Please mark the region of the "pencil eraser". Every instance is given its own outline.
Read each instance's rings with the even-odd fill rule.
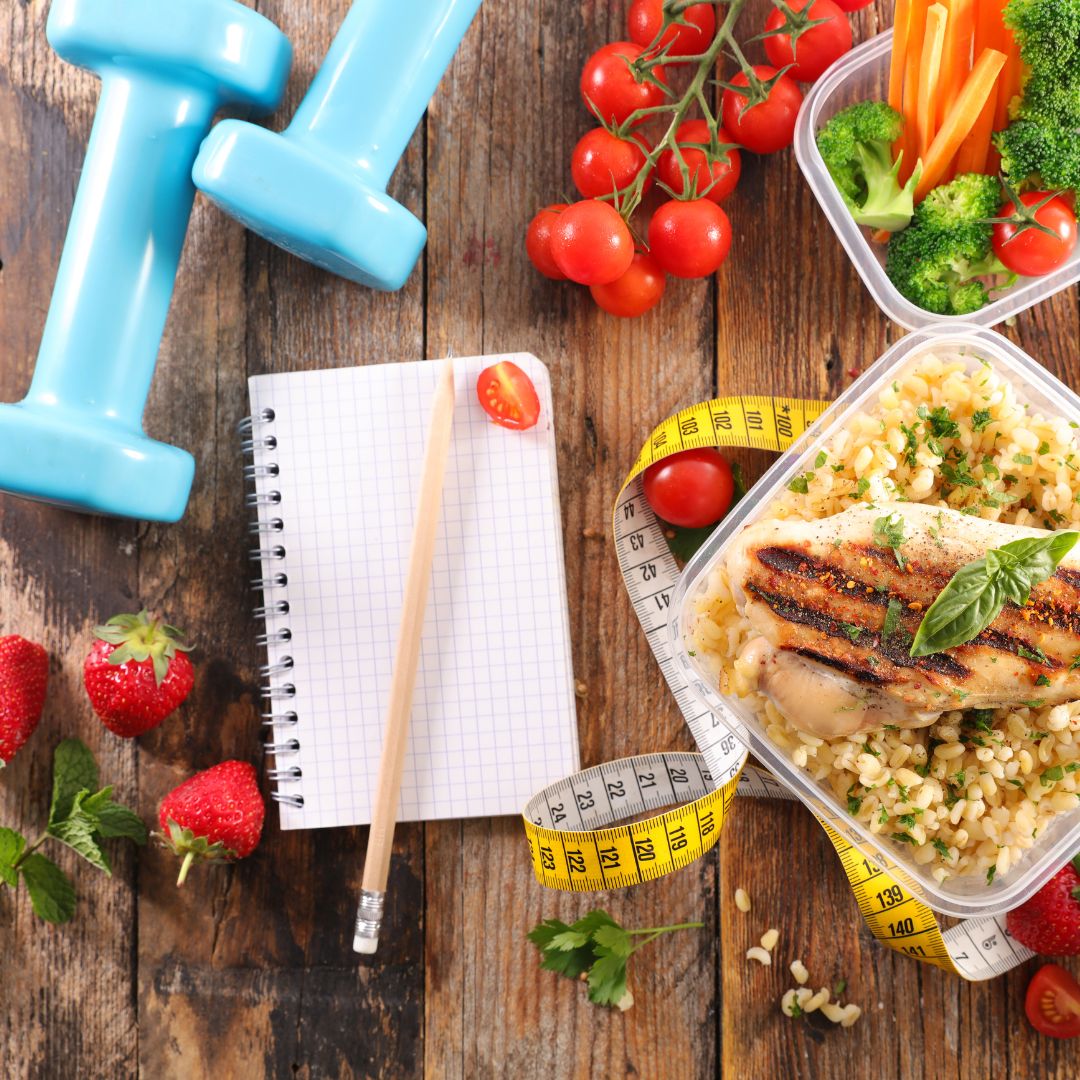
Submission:
[[[377,950],[379,937],[368,937],[357,935],[354,937],[353,948],[355,953],[366,955],[374,955]]]

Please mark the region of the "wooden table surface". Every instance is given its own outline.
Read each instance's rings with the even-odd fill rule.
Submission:
[[[530,349],[552,368],[572,634],[584,763],[692,743],[639,630],[618,574],[608,534],[608,511],[626,469],[654,421],[717,390],[833,396],[901,334],[874,306],[787,153],[745,161],[742,183],[728,205],[735,232],[733,255],[714,281],[672,282],[660,308],[637,322],[617,321],[597,311],[583,290],[542,280],[523,258],[522,229],[535,208],[569,190],[569,152],[589,124],[575,89],[582,62],[596,46],[622,37],[627,0],[488,0],[477,17],[391,187],[431,230],[425,258],[400,294],[375,294],[315,270],[257,239],[198,199],[146,418],[149,433],[193,450],[199,465],[189,511],[174,527],[95,519],[0,496],[0,631],[43,641],[51,653],[52,689],[40,730],[0,778],[0,824],[34,831],[47,810],[51,750],[62,737],[78,734],[97,753],[103,776],[150,821],[162,794],[192,771],[231,756],[259,761],[257,684],[240,460],[234,432],[251,374],[444,355]],[[977,986],[879,948],[864,928],[828,839],[800,804],[755,802],[739,806],[715,853],[664,881],[599,898],[619,920],[638,925],[697,919],[707,928],[667,938],[634,961],[635,1006],[624,1016],[588,1005],[581,987],[540,971],[525,931],[544,916],[579,916],[595,898],[544,892],[532,881],[519,822],[502,818],[399,828],[391,876],[391,913],[377,960],[361,963],[349,950],[366,830],[282,834],[272,813],[260,849],[237,867],[197,872],[177,891],[172,857],[158,848],[117,849],[112,879],[60,854],[81,895],[74,923],[54,928],[33,917],[25,895],[0,894],[0,1061],[6,1077],[475,1077],[1076,1076],[1076,1049],[1033,1035],[1021,1004],[1032,966]],[[45,0],[6,0],[0,17],[0,399],[17,400],[28,384],[98,92],[97,80],[62,63],[45,44]],[[198,641],[196,690],[179,713],[136,744],[113,737],[94,719],[81,687],[81,663],[96,621],[143,604],[166,613]],[[781,930],[780,956],[801,956],[817,980],[844,977],[864,1016],[851,1030],[785,1019],[777,1007],[788,973],[748,965],[743,953],[770,924]],[[259,8],[291,36],[297,57],[284,115],[291,114],[348,6],[348,0],[260,0]],[[1080,383],[1077,292],[1073,288],[1019,318],[1006,333],[1074,386]],[[889,25],[889,4],[856,15],[857,40]],[[741,916],[731,898],[739,885],[753,896],[753,914]],[[742,456],[750,476],[761,474],[766,455]],[[744,15],[744,38],[759,28],[761,8]]]

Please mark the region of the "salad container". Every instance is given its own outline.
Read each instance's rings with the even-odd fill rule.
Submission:
[[[952,323],[994,326],[1080,280],[1080,244],[1075,249],[1066,263],[1053,273],[1037,278],[1019,278],[1013,286],[994,294],[997,298],[978,311],[964,316],[938,315],[922,309],[902,296],[885,274],[885,246],[871,243],[868,230],[855,223],[822,159],[816,144],[816,133],[836,112],[863,100],[886,101],[892,38],[891,29],[855,48],[828,70],[814,85],[805,98],[797,120],[794,141],[795,152],[801,170],[830,223],[878,306],[895,322],[908,329]]]
[[[743,527],[763,518],[794,476],[810,468],[817,452],[848,424],[851,415],[874,407],[880,391],[929,351],[948,350],[966,355],[972,372],[984,358],[1015,386],[1019,400],[1050,417],[1059,416],[1080,425],[1080,397],[1023,351],[993,331],[967,322],[921,330],[896,343],[840,396],[826,412],[776,462],[687,564],[672,599],[672,618],[668,628],[672,653],[693,694],[799,799],[916,892],[932,909],[961,918],[998,914],[1017,906],[1044,884],[1080,847],[1080,809],[1058,814],[1017,865],[988,884],[981,875],[958,876],[939,883],[932,877],[932,866],[918,866],[905,846],[877,837],[850,815],[829,788],[795,765],[766,735],[765,728],[747,701],[719,692],[712,676],[688,648],[686,639],[693,617],[693,601],[706,586],[711,568],[725,556]]]

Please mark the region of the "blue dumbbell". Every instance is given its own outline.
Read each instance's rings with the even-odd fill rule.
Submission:
[[[325,269],[377,289],[392,290],[402,287],[427,241],[424,225],[385,193],[386,185],[481,0],[411,0],[406,4],[380,0],[356,0],[291,124],[281,135],[238,121],[224,121],[209,135],[192,170],[196,186],[231,215],[281,247]]]
[[[190,168],[218,110],[227,104],[271,110],[282,96],[292,55],[288,41],[271,22],[233,0],[54,0],[46,27],[50,44],[65,60],[100,74],[102,89],[30,390],[22,403],[0,406],[0,489],[93,512],[167,521],[177,520],[186,508],[195,462],[187,451],[146,438],[140,427],[194,196]]]

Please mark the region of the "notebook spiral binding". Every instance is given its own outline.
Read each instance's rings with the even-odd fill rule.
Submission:
[[[253,462],[244,466],[244,479],[248,489],[244,503],[259,514],[248,527],[258,546],[249,550],[249,558],[262,568],[262,574],[250,581],[252,589],[261,592],[264,603],[253,608],[255,617],[266,622],[269,618],[289,614],[289,602],[279,592],[288,586],[288,575],[283,569],[266,570],[267,564],[284,563],[287,549],[272,538],[284,531],[284,520],[279,516],[264,517],[260,508],[281,505],[281,492],[264,484],[280,476],[279,464],[272,462],[257,464]],[[280,759],[299,752],[301,744],[296,732],[300,720],[296,712],[279,704],[295,697],[295,684],[283,679],[293,668],[293,658],[286,655],[260,666],[261,694],[268,710],[261,713],[261,725],[269,730],[269,740],[263,743],[264,754],[274,756],[274,767],[266,770],[267,778],[279,785],[288,783],[290,790],[275,789],[270,796],[277,802],[299,808],[304,806],[304,796],[294,788],[303,776],[300,766],[282,764]],[[254,456],[277,449],[278,441],[271,427],[276,417],[274,409],[264,409],[259,414],[243,418],[237,426],[242,454]],[[255,637],[260,648],[286,644],[293,639],[289,627],[267,628]]]

